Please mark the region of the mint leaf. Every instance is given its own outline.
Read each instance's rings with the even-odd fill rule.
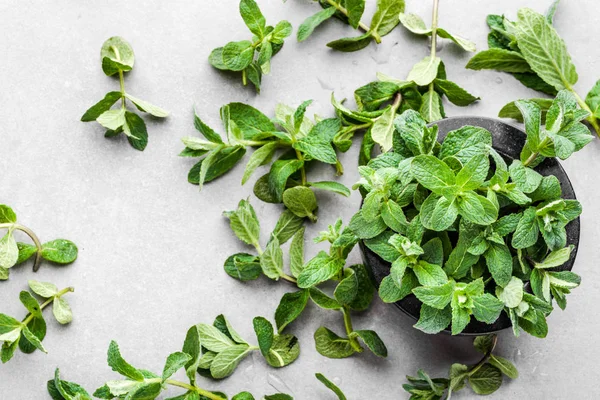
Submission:
[[[346,358],[354,354],[355,352],[348,339],[344,339],[325,327],[319,327],[314,335],[315,343],[317,351],[322,355],[329,358]]]
[[[322,250],[320,253],[307,263],[303,270],[298,277],[298,281],[297,283],[300,288],[309,288],[330,279],[337,274],[343,268],[345,261],[335,257],[330,256]]]
[[[210,372],[213,378],[218,379],[222,379],[232,374],[235,369],[243,359],[249,355],[252,350],[247,344],[237,344],[224,349],[216,355],[210,367]]]
[[[111,341],[110,345],[109,345],[107,361],[112,370],[132,380],[140,382],[144,380],[144,376],[139,370],[135,368],[125,361],[121,355],[118,345],[115,341]]]
[[[502,384],[502,374],[497,368],[489,364],[484,364],[468,378],[469,383],[474,392],[481,395],[487,395],[495,392]]]
[[[505,72],[514,73],[530,72],[531,68],[529,64],[522,54],[518,52],[497,48],[491,48],[491,49],[479,52],[468,61],[466,68],[474,70],[492,69]]]
[[[262,269],[264,274],[271,279],[278,280],[283,273],[283,253],[280,247],[279,243],[277,239],[273,237],[269,243],[268,243],[264,252],[260,257],[260,265]]]
[[[408,74],[407,80],[415,82],[418,86],[427,86],[436,78],[438,70],[441,60],[439,57],[434,57],[428,56],[413,66],[412,70]]]
[[[388,353],[385,345],[377,333],[371,330],[358,330],[353,332],[353,334],[356,334],[373,353],[379,357],[386,358]]]
[[[315,374],[315,375],[320,382],[321,382],[328,388],[336,394],[338,398],[338,400],[347,400],[346,396],[344,394],[341,390],[341,389],[328,379],[322,374],[320,373]]]
[[[418,299],[426,305],[438,309],[443,310],[451,302],[454,290],[454,281],[450,281],[440,286],[423,286],[413,289],[413,292]]]
[[[335,14],[336,10],[334,7],[328,7],[311,16],[304,20],[302,24],[298,27],[297,36],[297,40],[300,42],[305,41],[313,32],[319,25],[330,18]]]
[[[303,186],[297,186],[285,190],[283,194],[283,203],[289,210],[297,216],[302,218],[307,217],[313,222],[318,219],[314,213],[318,206],[316,197],[314,193],[310,188]]]
[[[257,279],[261,275],[262,271],[259,258],[253,255],[245,253],[236,253],[228,258],[225,262],[224,267],[227,274],[232,277],[239,280],[244,281]]]
[[[435,334],[440,332],[447,328],[451,324],[452,316],[451,307],[448,305],[442,309],[431,307],[423,303],[420,310],[420,317],[418,322],[413,326],[417,329],[429,334]]]
[[[305,308],[307,304],[309,296],[309,290],[300,290],[298,291],[284,294],[275,312],[275,320],[279,334],[283,331],[287,325],[291,323],[299,317]]]
[[[74,262],[76,259],[78,254],[78,250],[75,244],[68,240],[62,239],[58,239],[53,241],[42,244],[42,250],[41,254],[43,258],[49,261],[54,262],[60,264],[68,264]]]

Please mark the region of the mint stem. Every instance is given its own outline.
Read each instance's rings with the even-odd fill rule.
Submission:
[[[168,379],[164,382],[170,385],[183,388],[197,393],[206,398],[213,400],[226,400],[225,398],[195,386],[190,385],[183,382],[171,379]]]
[[[436,56],[437,34],[438,22],[438,18],[439,0],[434,0],[432,16],[432,26],[431,31],[432,29],[431,44],[431,58],[434,58]]]

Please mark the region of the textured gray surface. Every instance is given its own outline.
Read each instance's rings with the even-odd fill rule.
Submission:
[[[221,212],[235,206],[239,199],[251,195],[251,183],[241,188],[242,165],[201,192],[185,180],[191,161],[179,158],[181,136],[193,134],[192,109],[194,103],[209,124],[219,128],[218,107],[232,101],[244,101],[270,114],[278,101],[294,105],[307,98],[316,99],[310,114],[330,115],[329,94],[351,98],[355,88],[374,79],[377,70],[401,78],[428,52],[427,43],[398,28],[381,45],[350,54],[333,53],[324,46],[327,41],[352,33],[350,28],[333,21],[302,45],[291,39],[274,61],[272,75],[266,77],[260,98],[235,80],[211,69],[206,60],[211,49],[231,40],[241,40],[248,35],[237,13],[237,1],[54,1],[0,2],[0,45],[2,49],[0,107],[2,120],[0,202],[13,205],[21,220],[47,240],[64,235],[80,246],[79,260],[69,267],[44,266],[35,276],[29,266],[14,268],[9,282],[0,283],[1,312],[21,316],[18,294],[31,278],[77,288],[70,298],[76,320],[65,328],[51,321],[45,342],[50,354],[17,355],[9,364],[0,366],[1,399],[46,399],[45,382],[59,365],[65,377],[92,390],[116,375],[105,364],[108,341],[116,339],[133,365],[160,372],[167,354],[180,349],[187,327],[225,313],[244,336],[252,338],[252,316],[270,316],[288,286],[261,280],[244,285],[228,277],[221,268],[227,255],[246,248],[231,235]],[[341,385],[351,399],[406,399],[401,387],[405,376],[422,367],[434,374],[444,374],[452,361],[474,362],[468,339],[428,336],[411,328],[411,320],[393,307],[376,302],[370,311],[355,318],[356,327],[377,329],[391,353],[385,361],[366,354],[344,360],[327,360],[314,351],[312,334],[320,324],[342,331],[340,315],[311,308],[291,327],[302,343],[301,359],[284,370],[272,370],[258,357],[244,361],[230,379],[205,385],[232,394],[245,388],[258,396],[281,388],[301,399],[332,399],[312,375],[320,371]],[[569,298],[568,310],[551,315],[549,337],[543,341],[524,335],[516,340],[509,331],[501,334],[499,352],[517,363],[522,377],[506,384],[491,398],[534,399],[596,398],[592,383],[600,350],[596,342],[599,324],[594,304],[600,302],[597,242],[600,232],[596,220],[600,212],[595,172],[600,169],[600,141],[596,141],[564,164],[583,206],[581,246],[575,268],[584,282]],[[131,42],[137,57],[135,70],[127,76],[126,87],[133,94],[172,111],[169,120],[149,123],[150,144],[143,154],[134,150],[123,140],[106,140],[99,125],[78,122],[82,113],[108,91],[118,88],[118,82],[102,74],[98,52],[103,41],[112,35],[121,35]],[[534,95],[509,76],[494,72],[472,72],[463,68],[469,57],[446,42],[440,54],[446,63],[449,77],[484,99],[468,109],[447,108],[448,115],[495,115],[504,102]],[[584,94],[593,84],[600,66],[599,54],[588,46],[597,31],[596,1],[579,0],[576,7],[560,6],[555,24],[568,43],[581,77],[577,87]],[[550,1],[513,1],[443,0],[440,12],[441,26],[475,40],[479,48],[485,48],[487,12],[514,14],[524,4],[543,11]],[[318,8],[308,0],[261,0],[268,22],[286,18],[295,26]],[[356,192],[350,199],[321,195],[319,222],[307,228],[309,238],[340,215],[347,221],[359,204]],[[252,200],[267,232],[273,227],[281,208]],[[356,148],[341,157],[347,170],[341,181],[349,186],[356,181]],[[431,2],[409,0],[407,9],[429,19]],[[329,179],[334,173],[326,168],[310,172]],[[322,246],[312,246],[308,255],[314,255]],[[473,398],[467,391],[460,398]],[[360,260],[356,251],[350,259]]]

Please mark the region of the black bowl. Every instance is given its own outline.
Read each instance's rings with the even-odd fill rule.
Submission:
[[[440,140],[444,138],[450,131],[458,129],[464,125],[479,126],[491,132],[493,140],[493,146],[495,150],[507,159],[519,159],[520,153],[526,139],[525,135],[520,129],[496,119],[477,117],[452,117],[437,122]],[[572,185],[566,173],[557,160],[553,158],[549,158],[536,167],[536,171],[543,175],[553,175],[557,177],[562,187],[562,197],[566,199],[576,199]],[[366,247],[361,240],[360,247],[364,263],[370,269],[377,287],[385,276],[389,275],[391,264]],[[491,324],[482,323],[473,319],[460,335],[464,336],[489,334],[511,327],[511,322],[507,315],[503,312],[495,323]],[[580,234],[580,222],[578,217],[566,226],[567,238],[567,244],[576,246],[568,262],[556,270],[571,270],[573,266],[577,252]],[[394,304],[414,319],[418,320],[422,303],[412,294]],[[450,329],[443,331],[449,333]]]

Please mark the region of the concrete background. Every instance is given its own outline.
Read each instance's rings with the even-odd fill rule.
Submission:
[[[384,39],[384,44],[349,54],[333,52],[324,46],[328,41],[355,33],[348,27],[332,20],[304,44],[291,37],[273,63],[272,74],[264,79],[263,94],[259,96],[237,80],[212,69],[206,60],[210,50],[231,40],[242,40],[249,36],[237,11],[237,1],[19,1],[0,1],[0,47],[4,52],[0,70],[0,115],[2,120],[0,202],[13,205],[21,222],[34,229],[44,242],[61,236],[75,241],[81,250],[77,263],[63,268],[44,264],[36,275],[29,265],[13,268],[9,282],[0,283],[1,312],[18,317],[24,315],[17,297],[29,279],[51,281],[62,287],[73,285],[77,291],[68,297],[76,319],[66,328],[50,321],[45,345],[50,353],[17,354],[9,364],[0,366],[1,399],[45,399],[45,382],[59,366],[65,379],[79,382],[91,392],[108,380],[117,378],[105,362],[109,340],[116,339],[131,364],[160,372],[167,354],[180,349],[187,327],[225,313],[243,336],[254,341],[251,318],[260,314],[270,319],[281,296],[290,287],[262,279],[245,285],[226,276],[221,266],[228,255],[247,248],[233,237],[221,212],[235,207],[239,199],[250,196],[262,223],[265,239],[282,207],[262,203],[252,196],[252,182],[240,187],[243,163],[201,193],[185,179],[193,161],[177,157],[182,136],[196,134],[192,122],[194,104],[207,123],[220,130],[218,107],[232,101],[244,101],[271,115],[278,101],[295,106],[307,98],[316,100],[309,113],[332,115],[329,99],[333,90],[338,98],[352,98],[354,89],[374,79],[377,70],[403,79],[414,64],[428,53],[427,42],[399,28]],[[351,399],[407,399],[400,385],[421,366],[435,376],[444,376],[452,361],[475,362],[469,339],[426,335],[412,328],[412,320],[377,300],[371,310],[354,318],[356,328],[377,329],[391,354],[385,361],[366,353],[346,360],[327,360],[314,351],[313,333],[321,324],[343,332],[340,314],[311,308],[289,329],[301,339],[302,355],[292,366],[279,370],[268,367],[258,354],[244,361],[232,377],[217,383],[200,380],[208,386],[232,394],[247,389],[258,397],[281,389],[300,399],[334,399],[313,375],[320,371],[340,385]],[[581,243],[575,268],[584,282],[569,298],[568,310],[551,314],[549,338],[542,340],[525,335],[516,340],[509,331],[500,335],[499,354],[516,362],[522,376],[515,382],[507,382],[491,399],[597,399],[595,360],[599,359],[597,305],[600,301],[597,242],[600,232],[596,220],[600,212],[596,173],[600,168],[600,141],[596,140],[564,164],[583,206]],[[135,70],[126,76],[127,91],[173,112],[165,122],[147,119],[150,141],[145,153],[133,150],[123,139],[107,140],[99,124],[78,122],[84,111],[111,90],[118,90],[118,82],[102,74],[98,52],[105,38],[120,34],[132,44],[136,54]],[[494,116],[505,102],[536,95],[508,75],[494,72],[476,72],[463,69],[470,56],[446,41],[439,54],[446,63],[449,77],[483,99],[466,110],[448,106],[447,114]],[[577,88],[583,96],[599,77],[600,57],[590,45],[598,33],[596,1],[581,0],[575,5],[561,4],[555,22],[576,63],[580,77]],[[443,0],[440,9],[440,26],[474,40],[480,49],[487,48],[485,15],[492,12],[515,16],[518,7],[529,6],[543,12],[550,2],[538,0],[516,1]],[[340,216],[347,222],[358,206],[360,198],[356,192],[348,199],[321,193],[319,222],[307,228],[309,239]],[[261,0],[268,22],[288,19],[296,27],[319,7],[307,0]],[[341,156],[347,173],[339,180],[349,186],[357,180],[355,148]],[[407,10],[430,20],[431,2],[408,0]],[[324,179],[333,178],[333,170],[326,168],[309,172]],[[325,246],[308,244],[308,257]],[[468,389],[459,398],[476,398]],[[359,262],[357,250],[349,259]],[[366,13],[372,14],[374,0]]]

